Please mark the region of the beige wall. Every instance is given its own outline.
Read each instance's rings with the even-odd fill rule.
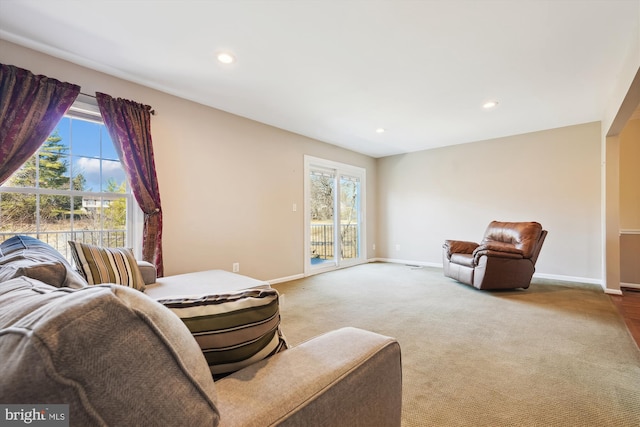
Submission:
[[[621,231],[620,240],[620,281],[625,284],[631,284],[640,287],[640,166],[640,119],[635,119],[628,122],[620,135],[620,227]]]
[[[620,294],[620,269],[621,265],[620,250],[620,218],[619,143],[619,135],[636,108],[640,103],[640,2],[638,2],[637,13],[637,23],[634,34],[629,40],[628,54],[622,64],[608,64],[619,69],[618,78],[610,83],[611,95],[603,113],[601,143],[602,167],[603,167],[601,184],[603,197],[602,203],[603,233],[602,264],[604,269],[603,274],[603,283],[606,293]]]
[[[638,105],[638,98],[639,94],[637,89],[630,92],[630,87],[633,83],[640,69],[640,1],[637,2],[637,18],[634,33],[630,38],[626,57],[623,59],[622,64],[608,64],[618,70],[618,74],[615,81],[609,82],[610,94],[607,104],[603,112],[602,125],[602,129],[603,135],[611,136],[618,135]]]
[[[272,280],[302,274],[304,262],[303,219],[303,158],[306,154],[363,167],[367,170],[367,195],[368,241],[375,241],[376,172],[375,159],[214,109],[94,71],[0,40],[0,61],[28,69],[36,73],[81,85],[83,93],[92,94],[97,91],[151,105],[157,113],[152,119],[152,131],[158,177],[164,214],[164,255],[166,275],[215,268],[230,270],[234,262],[240,262],[240,273],[264,280]],[[294,203],[298,206],[297,212],[291,211]]]
[[[378,163],[379,195],[378,203],[379,225],[379,257],[441,265],[441,247],[444,239],[454,239],[478,241],[490,220],[517,221],[539,221],[549,232],[537,265],[537,274],[548,275],[598,282],[601,278],[600,123],[580,125],[384,158]]]
[[[624,230],[640,230],[640,166],[640,124],[640,119],[634,119],[629,121],[623,130],[620,135],[620,228]]]
[[[602,276],[600,252],[602,247],[600,199],[600,126],[594,123],[385,158],[378,160],[207,107],[60,60],[0,40],[0,61],[81,85],[84,93],[100,91],[151,105],[157,112],[151,122],[165,219],[164,238],[166,275],[212,268],[230,269],[233,262],[241,262],[241,272],[267,281],[303,273],[303,156],[307,154],[364,167],[367,171],[368,258],[382,258],[441,264],[440,247],[445,238],[478,239],[491,219],[540,221],[550,233],[538,263],[537,273],[589,280],[600,280]],[[297,203],[298,211],[292,212],[292,203]]]

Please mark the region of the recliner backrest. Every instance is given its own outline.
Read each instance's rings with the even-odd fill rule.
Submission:
[[[536,254],[536,246],[541,236],[543,230],[541,224],[534,222],[510,222],[492,221],[488,226],[481,244],[485,244],[491,242],[499,242],[511,244],[516,248],[522,251],[524,258],[530,258]]]

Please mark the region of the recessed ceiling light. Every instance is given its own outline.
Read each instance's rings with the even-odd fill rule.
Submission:
[[[490,109],[495,108],[498,104],[498,102],[494,100],[490,101],[488,101],[483,104],[483,108],[486,109]]]
[[[234,56],[231,54],[226,52],[222,52],[217,55],[217,60],[222,63],[227,64],[233,63],[235,60]]]
[[[378,133],[384,133],[385,131],[385,129],[383,128],[377,128],[375,132]]]

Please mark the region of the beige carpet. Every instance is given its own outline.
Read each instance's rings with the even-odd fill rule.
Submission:
[[[528,290],[492,292],[476,290],[443,277],[441,270],[386,263],[374,263],[322,274],[303,279],[275,285],[282,295],[281,315],[284,332],[292,345],[324,332],[344,326],[354,326],[395,337],[401,345],[403,362],[403,426],[640,426],[640,353],[611,301],[599,286],[536,279]]]

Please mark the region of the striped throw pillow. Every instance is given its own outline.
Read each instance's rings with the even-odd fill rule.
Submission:
[[[73,241],[69,241],[69,243],[74,261],[78,270],[84,277],[90,285],[109,283],[117,284],[133,288],[143,292],[146,288],[140,271],[132,251],[130,248],[106,248]]]
[[[201,348],[215,380],[228,374],[243,368],[283,350],[289,348],[280,328],[280,321],[278,293],[275,289],[252,289],[229,294],[192,297],[163,299],[158,301],[178,315],[191,332]]]

